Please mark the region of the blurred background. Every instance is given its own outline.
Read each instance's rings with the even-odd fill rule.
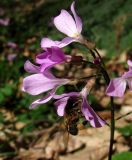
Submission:
[[[57,133],[59,118],[56,113],[56,110],[52,102],[41,106],[34,110],[29,110],[29,104],[38,97],[34,97],[22,92],[21,89],[22,80],[27,74],[23,67],[26,60],[30,60],[33,62],[37,53],[41,52],[40,42],[43,37],[49,37],[55,40],[60,40],[65,36],[58,31],[57,31],[52,22],[53,18],[60,13],[61,8],[62,9],[70,10],[71,0],[1,0],[0,3],[0,160],[25,159],[25,160],[56,159],[78,160],[83,158],[84,159],[95,160],[97,156],[101,158],[97,160],[104,160],[108,152],[108,143],[103,147],[104,141],[108,141],[109,135],[109,127],[102,129],[92,129],[87,126],[87,131],[81,131],[80,135],[75,137],[67,138],[68,147],[64,147],[65,143],[62,138],[65,134],[62,130],[58,133]],[[108,63],[107,68],[109,72],[114,73],[113,75],[119,75],[123,69],[127,69],[126,60],[132,58],[132,14],[131,10],[132,4],[131,0],[76,0],[76,10],[83,21],[83,35],[94,41],[99,49],[101,55],[105,57],[106,62]],[[115,153],[113,160],[132,160],[132,127],[131,123],[132,121],[131,114],[117,122],[116,136],[114,149]],[[102,97],[101,92],[95,92],[95,96],[90,97],[90,102],[97,105],[101,108],[95,107],[95,110],[99,111],[103,118],[109,121],[110,117],[110,113],[108,109],[109,98],[104,97],[99,102],[96,96]],[[119,116],[132,111],[132,106],[131,93],[127,92],[123,99],[116,99],[117,113]],[[68,54],[77,52],[80,53],[88,53],[79,44],[73,43],[65,48],[64,51]],[[96,149],[98,142],[101,155],[97,155],[100,153]],[[55,149],[58,142],[60,145],[57,150]],[[63,86],[60,91],[66,90]],[[37,145],[38,145],[37,149],[32,149]],[[92,159],[93,154],[96,156]]]

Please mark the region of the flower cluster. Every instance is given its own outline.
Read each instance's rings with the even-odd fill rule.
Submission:
[[[30,106],[32,109],[36,107],[41,104],[43,104],[53,99],[56,101],[55,104],[59,116],[64,116],[65,114],[65,110],[68,103],[69,99],[74,98],[80,98],[82,102],[81,107],[80,105],[80,110],[82,114],[85,118],[91,125],[93,127],[101,127],[106,124],[104,120],[103,120],[97,115],[88,102],[87,99],[88,93],[89,95],[90,88],[87,87],[87,85],[79,92],[71,92],[58,95],[56,93],[57,90],[60,86],[70,84],[71,80],[67,78],[58,78],[51,73],[51,68],[52,68],[57,64],[65,63],[69,63],[72,61],[72,57],[64,53],[61,48],[64,47],[73,42],[77,42],[82,43],[83,41],[83,36],[81,35],[82,27],[82,22],[80,18],[77,14],[75,10],[75,2],[73,2],[71,6],[71,11],[73,15],[72,15],[68,12],[65,10],[61,10],[61,14],[54,18],[54,22],[53,20],[55,27],[61,32],[68,36],[66,37],[60,41],[54,41],[48,38],[43,38],[41,42],[41,47],[43,50],[43,52],[37,55],[36,58],[36,65],[32,64],[30,61],[26,61],[24,67],[27,72],[31,73],[31,75],[24,78],[23,83],[23,91],[24,91],[32,95],[38,95],[43,93],[47,93],[47,95],[33,102]]]

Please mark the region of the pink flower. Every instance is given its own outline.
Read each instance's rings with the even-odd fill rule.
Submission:
[[[45,74],[45,75],[51,73],[48,70],[57,64],[59,64],[65,62],[69,62],[71,60],[71,56],[69,55],[65,55],[63,51],[60,48],[56,47],[50,47],[52,48],[47,48],[45,52],[43,53],[38,54],[36,57],[36,63],[40,65],[38,66],[37,66],[33,64],[29,61],[26,61],[25,66],[24,64],[24,68],[27,72],[32,73],[37,73],[39,72]]]
[[[18,46],[16,43],[12,42],[7,42],[7,46],[11,48],[16,49]]]
[[[71,98],[78,97],[82,97],[82,103],[81,110],[84,116],[89,123],[94,127],[102,127],[105,123],[94,111],[91,107],[87,101],[87,95],[88,93],[87,88],[84,88],[81,92],[77,92],[65,93],[61,95],[56,95],[55,93],[58,88],[63,85],[67,84],[70,81],[67,79],[60,79],[55,77],[47,70],[45,74],[41,73],[40,72],[40,67],[38,66],[33,65],[30,61],[27,61],[25,64],[24,68],[30,73],[36,73],[32,75],[25,78],[24,77],[23,84],[23,91],[24,91],[32,95],[38,95],[45,92],[48,92],[47,95],[34,101],[30,106],[30,109],[36,108],[38,105],[46,103],[52,99],[58,100],[54,103],[57,107],[57,112],[59,116],[63,116],[64,114],[65,108],[70,97]]]
[[[86,119],[91,125],[93,127],[101,127],[105,125],[105,123],[95,112],[89,104],[87,100],[87,97],[88,93],[87,88],[85,88],[80,92],[73,92],[65,94],[60,95],[56,95],[52,96],[56,99],[60,99],[56,101],[55,104],[57,108],[57,112],[59,116],[64,116],[65,110],[67,104],[69,99],[72,98],[73,101],[74,99],[74,98],[78,97],[82,97],[82,104],[81,109],[82,113]]]
[[[47,70],[46,74],[40,73],[39,72],[35,74],[28,76],[25,78],[24,77],[23,84],[23,91],[24,91],[32,95],[36,95],[40,94],[44,92],[46,92],[60,86],[68,83],[70,81],[67,79],[63,79],[57,78],[54,76],[48,71]],[[31,68],[30,67],[30,72],[33,71],[32,69],[36,72],[38,71],[34,69],[36,69],[38,68]]]
[[[66,38],[62,39],[62,41],[54,41],[48,38],[42,38],[41,43],[41,49],[42,47],[45,51],[46,48],[50,48],[54,46],[61,48],[62,48],[75,41],[78,41],[76,39],[69,37],[64,37]]]
[[[40,71],[40,67],[33,64],[28,60],[27,60],[24,65],[24,68],[27,72],[32,73],[39,73]]]
[[[47,96],[43,97],[39,99],[38,99],[31,104],[30,107],[31,108],[35,108],[37,105],[46,103],[47,102],[52,99],[52,98],[56,91],[59,87],[68,83],[70,81],[67,79],[59,79],[50,74],[46,77],[44,74],[40,73],[36,74],[34,74],[25,78],[24,77],[23,84],[23,91],[24,91],[32,95],[38,95],[40,94],[48,91]]]
[[[57,29],[61,32],[65,34],[69,37],[75,38],[78,39],[80,37],[82,29],[82,22],[80,18],[75,11],[75,2],[73,2],[71,6],[71,11],[73,15],[73,17],[65,10],[61,10],[61,11],[60,15],[54,18],[54,23]]]
[[[37,105],[46,103],[47,102],[52,98],[56,91],[59,87],[68,83],[70,81],[67,79],[61,78],[57,78],[48,70],[45,71],[45,74],[41,73],[40,71],[40,67],[33,64],[29,61],[26,61],[25,65],[24,66],[25,70],[30,73],[35,73],[23,79],[22,89],[23,91],[28,93],[32,95],[38,95],[45,92],[48,92],[46,96],[36,100],[30,106],[30,108],[35,108]]]
[[[71,58],[71,56],[67,56],[63,53],[61,49],[57,47],[52,47],[47,49],[45,49],[47,50],[43,53],[37,55],[36,58],[36,63],[40,64],[41,65],[40,70],[42,72],[46,71],[45,70],[50,68],[57,64],[61,64],[60,63],[69,61]]]
[[[124,73],[121,77],[117,78],[113,78],[110,82],[106,90],[106,94],[109,96],[117,97],[121,97],[123,96],[126,89],[127,84],[132,92],[132,61],[129,60],[128,63],[129,67],[129,71]]]
[[[127,63],[129,66],[129,70],[132,70],[132,61],[130,60],[128,60]]]
[[[17,56],[16,54],[10,54],[7,56],[7,60],[10,61],[14,61]]]
[[[23,83],[23,91],[28,93],[32,95],[38,95],[47,92],[47,95],[34,101],[30,106],[30,109],[32,109],[36,107],[41,104],[45,104],[52,99],[58,100],[54,103],[57,107],[57,112],[59,116],[63,116],[65,111],[65,108],[70,98],[74,99],[75,98],[81,97],[82,101],[82,105],[80,109],[82,112],[82,113],[88,122],[94,127],[102,127],[106,123],[97,115],[89,104],[87,100],[88,91],[87,88],[84,88],[81,92],[77,92],[65,93],[61,95],[57,95],[55,94],[57,89],[61,86],[66,84],[69,83],[69,79],[60,78],[56,78],[48,69],[43,72],[45,73],[41,73],[41,66],[37,66],[33,64],[29,61],[26,61],[24,67],[26,71],[33,74],[24,78]],[[39,56],[40,59],[36,60],[43,64],[43,57],[42,60]],[[52,59],[56,60],[54,59],[58,60],[58,57],[54,56],[56,57],[52,56],[55,57]],[[47,58],[49,53],[47,53],[45,57]],[[62,55],[63,58],[62,59],[65,57],[63,56]],[[51,57],[49,58],[53,57],[50,55]]]
[[[54,18],[54,24],[59,31],[67,35],[68,37],[65,38],[61,41],[54,41],[50,39],[46,38],[43,38],[41,42],[41,46],[43,49],[48,48],[52,46],[57,46],[61,48],[62,47],[66,46],[71,43],[74,42],[80,42],[82,41],[82,37],[81,33],[82,29],[82,21],[81,19],[77,14],[75,10],[75,2],[73,2],[71,6],[71,11],[73,15],[73,17],[70,13],[63,9],[63,11],[62,9],[60,15],[58,15],[58,16]]]
[[[58,88],[55,88],[53,89],[47,93],[47,95],[41,98],[34,101],[29,107],[30,109],[34,109],[35,108],[39,105],[44,104],[51,100],[53,97],[57,89]]]

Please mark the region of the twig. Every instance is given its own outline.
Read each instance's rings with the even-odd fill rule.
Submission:
[[[115,119],[116,121],[121,119],[122,118],[127,116],[131,114],[132,112],[132,111],[131,111],[127,113],[118,117]]]

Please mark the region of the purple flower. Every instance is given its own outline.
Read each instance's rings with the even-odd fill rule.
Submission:
[[[132,70],[132,61],[130,60],[128,60],[127,63],[129,66],[129,70]]]
[[[30,73],[35,73],[23,79],[23,83],[22,88],[23,91],[28,93],[32,95],[38,95],[40,94],[48,91],[47,96],[40,98],[33,102],[30,106],[30,108],[35,108],[37,105],[46,103],[47,102],[52,98],[56,91],[59,87],[68,83],[69,81],[68,79],[64,79],[56,78],[49,70],[45,71],[45,74],[41,73],[40,71],[40,67],[33,64],[29,61],[26,61],[25,65],[24,66],[25,70]]]
[[[63,53],[61,49],[57,47],[52,47],[47,49],[45,49],[47,50],[43,53],[37,55],[36,58],[36,63],[40,64],[41,65],[40,69],[41,67],[40,71],[43,72],[47,69],[48,69],[52,67],[57,64],[61,64],[60,63],[69,61],[71,58],[71,56],[67,56]]]
[[[54,18],[54,24],[59,31],[67,35],[68,37],[65,38],[61,41],[54,41],[50,39],[46,38],[43,38],[41,42],[41,46],[43,49],[48,48],[50,48],[52,46],[57,46],[61,48],[62,47],[66,46],[71,43],[74,42],[81,42],[83,38],[81,34],[82,28],[82,21],[81,19],[77,14],[75,10],[75,2],[73,2],[71,6],[71,11],[73,15],[73,17],[70,13],[63,9],[63,11],[62,9],[60,15],[58,15],[58,16]]]
[[[33,64],[28,60],[27,60],[24,65],[24,68],[27,72],[32,73],[38,73],[36,74],[41,73],[41,67],[39,66],[37,66]],[[43,74],[47,77],[53,77],[54,78],[53,74],[48,70],[45,70]]]
[[[44,104],[51,100],[53,97],[57,89],[57,87],[53,89],[47,93],[47,95],[41,98],[34,101],[29,107],[30,109],[34,109],[35,108],[39,105]]]
[[[50,72],[46,72],[48,73],[49,73],[49,74],[37,73],[29,76],[25,78],[24,77],[23,84],[23,90],[28,93],[32,95],[36,95],[40,94],[44,92],[46,92],[55,88],[63,85],[68,83],[70,81],[67,79],[63,79],[62,77],[62,79],[54,77]]]
[[[36,100],[30,105],[30,109],[32,109],[38,106],[38,105],[46,103],[52,99],[56,99],[57,100],[55,104],[57,107],[57,112],[59,116],[63,116],[64,114],[65,108],[70,97],[82,97],[82,103],[81,110],[87,121],[88,120],[90,122],[91,126],[96,127],[102,127],[105,123],[94,111],[88,103],[87,100],[87,95],[88,93],[87,88],[85,88],[80,92],[75,92],[67,93],[60,95],[56,95],[55,93],[58,88],[63,85],[67,84],[70,81],[67,79],[60,79],[55,77],[48,71],[47,70],[46,75],[42,73],[40,73],[40,67],[38,66],[33,65],[30,61],[27,61],[24,66],[25,70],[29,72],[30,73],[36,73],[32,75],[25,78],[24,77],[23,84],[23,91],[24,91],[32,95],[38,95],[44,92],[46,92],[48,91],[47,95],[41,98]]]
[[[24,77],[23,84],[23,91],[24,91],[32,95],[38,95],[45,92],[50,91],[47,94],[47,96],[43,97],[39,99],[38,99],[31,104],[30,107],[31,108],[35,108],[37,105],[46,103],[47,102],[52,99],[53,95],[54,95],[56,90],[61,86],[66,84],[70,81],[67,79],[59,79],[55,77],[54,78],[52,74],[52,77],[47,77],[41,73],[37,73],[39,74],[34,74],[25,78]]]
[[[86,119],[90,123],[92,127],[101,127],[105,125],[105,123],[95,112],[89,104],[87,100],[87,97],[88,93],[87,88],[85,88],[80,92],[73,92],[65,94],[60,95],[56,95],[52,96],[56,99],[60,99],[56,101],[55,104],[57,108],[57,112],[59,116],[64,116],[65,112],[65,109],[69,99],[72,98],[72,99],[76,97],[82,97],[82,104],[81,109],[82,113]]]
[[[77,41],[77,40],[70,37],[65,37],[65,38],[61,40],[63,41],[54,41],[48,38],[42,38],[41,43],[41,49],[42,47],[45,51],[46,48],[52,48],[50,47],[55,46],[61,48],[62,48],[75,41]]]
[[[56,95],[55,93],[58,88],[63,85],[67,84],[70,81],[67,79],[61,79],[57,78],[50,73],[48,69],[45,73],[46,74],[40,73],[40,67],[32,64],[30,61],[27,61],[24,66],[25,70],[29,72],[30,73],[34,73],[34,74],[23,79],[23,91],[24,91],[32,95],[38,95],[45,92],[48,92],[47,95],[34,101],[30,106],[30,109],[32,109],[38,106],[38,105],[46,103],[52,99],[56,99],[55,105],[57,106],[57,112],[59,116],[63,116],[65,111],[65,108],[69,99],[69,98],[78,97],[82,97],[82,103],[81,110],[84,116],[89,123],[94,127],[102,127],[105,123],[94,111],[91,107],[87,101],[87,96],[88,92],[87,88],[85,88],[80,92],[75,92],[67,93],[60,95]]]
[[[65,55],[63,51],[60,48],[56,47],[50,47],[52,48],[47,48],[45,52],[37,55],[36,58],[36,63],[40,65],[38,66],[37,66],[33,64],[29,61],[26,61],[25,66],[24,64],[24,68],[27,72],[32,73],[37,73],[39,72],[44,74],[46,75],[51,73],[48,70],[55,65],[58,64],[65,62],[69,62],[71,60],[71,56],[69,55]]]
[[[129,67],[129,71],[124,73],[121,77],[117,78],[113,78],[110,82],[106,90],[106,94],[109,96],[117,97],[121,97],[123,96],[126,89],[127,84],[132,92],[132,61],[129,60],[128,63]]]
[[[65,34],[69,37],[76,38],[77,40],[80,36],[82,29],[82,22],[79,16],[76,14],[75,9],[75,2],[73,2],[71,6],[71,11],[73,15],[73,18],[66,10],[62,9],[64,10],[61,10],[60,16],[59,14],[58,16],[54,18],[54,23],[57,29],[61,32]]]
[[[19,46],[15,43],[13,42],[9,42],[8,41],[7,46],[14,49],[18,47]]]
[[[28,60],[27,60],[24,65],[24,68],[27,72],[32,73],[39,73],[40,71],[40,67],[33,64]]]
[[[11,61],[16,60],[14,59],[18,56],[15,54],[9,54],[7,57],[8,62],[9,61]]]

